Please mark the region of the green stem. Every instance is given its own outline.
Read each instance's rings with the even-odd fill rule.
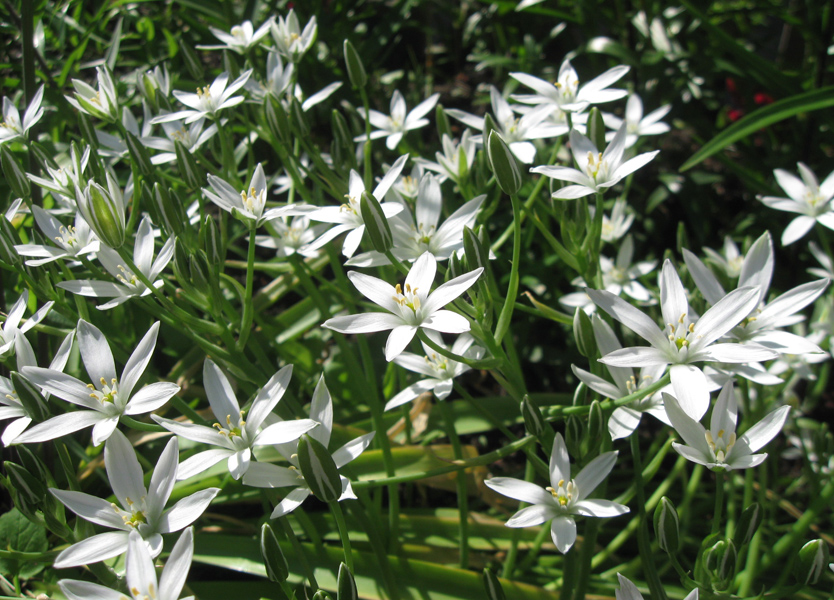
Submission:
[[[364,185],[366,190],[371,191],[373,181],[371,159],[371,142],[370,138],[371,128],[371,123],[369,118],[370,110],[370,102],[366,91],[363,86],[360,90],[361,97],[365,113],[365,128],[366,138],[365,145],[363,149],[364,153]]]
[[[126,415],[122,415],[119,420],[123,424],[134,430],[159,433],[166,432],[168,431],[166,429],[156,424],[144,423],[136,420]]]
[[[519,268],[521,244],[521,220],[519,201],[517,195],[511,195],[511,201],[513,216],[513,254],[509,285],[504,304],[499,316],[494,335],[496,341],[499,345],[503,337],[509,328],[518,290],[519,278]]]
[[[459,543],[460,565],[461,569],[467,569],[469,564],[468,525],[468,498],[465,469],[457,472],[457,488],[459,515]],[[439,403],[446,426],[447,433],[451,443],[455,460],[460,460],[464,458],[460,441],[455,428],[455,419],[449,403],[441,400]]]
[[[652,553],[651,544],[649,537],[646,509],[646,503],[642,473],[643,469],[641,460],[639,439],[636,431],[630,437],[635,477],[636,497],[639,513],[640,523],[638,529],[638,548],[647,582],[653,600],[666,600],[667,596],[658,575]]]
[[[244,302],[242,311],[241,328],[236,349],[240,352],[245,348],[251,329],[254,316],[254,305],[252,301],[254,274],[254,269],[256,229],[253,223],[249,230],[249,241],[247,257],[247,263]]]
[[[351,572],[354,572],[353,558],[350,539],[343,513],[338,501],[333,501],[328,504],[336,520],[344,552],[345,562],[346,565]]]
[[[517,558],[520,534],[520,530],[514,529],[511,535],[511,545],[507,555],[507,558],[504,564],[502,572],[502,577],[506,579],[511,579],[514,570]],[[535,476],[535,471],[531,462],[527,461],[525,467],[525,476],[524,480],[529,482],[533,480]],[[519,502],[519,511],[528,505],[526,502]]]
[[[448,349],[436,343],[427,335],[423,329],[417,329],[417,335],[419,339],[437,353],[445,357],[460,363],[465,364],[473,368],[480,369],[490,368],[495,366],[495,359],[489,360],[476,360],[453,353]]]
[[[714,512],[713,520],[711,530],[711,534],[717,534],[719,531],[723,513],[724,506],[725,478],[723,469],[716,472],[716,490]]]
[[[304,571],[312,589],[318,589],[318,585],[313,571],[307,559],[303,549],[292,528],[287,518],[279,518],[285,533],[289,540],[295,553],[298,557]]]

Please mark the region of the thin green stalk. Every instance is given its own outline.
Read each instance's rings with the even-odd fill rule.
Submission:
[[[517,558],[520,534],[520,530],[514,529],[511,535],[511,545],[505,562],[503,566],[502,577],[506,579],[511,579],[514,570]],[[529,482],[533,480],[535,476],[535,471],[531,463],[527,461],[525,467],[525,476],[524,480]],[[519,502],[519,511],[528,505],[524,502]]]
[[[466,479],[466,473],[463,469],[457,472],[457,488],[459,515],[459,564],[462,569],[467,569],[469,564],[468,521],[468,499]],[[454,416],[448,402],[440,400],[439,404],[446,426],[446,430],[452,446],[455,460],[460,460],[464,458],[459,437],[456,431]]]
[[[313,570],[308,562],[302,546],[296,536],[287,518],[279,518],[278,521],[281,522],[283,529],[291,544],[295,553],[298,557],[303,569],[312,589],[317,590],[319,587],[314,574]]]
[[[714,512],[713,520],[711,529],[711,533],[715,534],[719,532],[723,513],[724,506],[725,478],[723,469],[716,472],[716,490]]]
[[[504,305],[499,315],[498,321],[495,328],[495,332],[494,336],[496,343],[500,344],[503,337],[509,328],[518,290],[519,278],[519,268],[521,244],[521,231],[519,199],[516,195],[511,195],[511,201],[513,216],[513,250],[511,271],[509,284]]]
[[[254,274],[255,244],[256,235],[255,234],[256,228],[253,223],[249,229],[249,242],[248,249],[244,301],[242,313],[241,326],[240,334],[238,339],[237,348],[239,352],[243,351],[251,331],[252,324],[254,316],[254,305],[252,301]]]
[[[438,344],[427,335],[423,329],[417,329],[417,335],[419,339],[433,350],[442,356],[477,369],[482,368],[488,368],[496,366],[494,361],[477,360],[453,353],[448,349]]]
[[[126,415],[122,415],[119,420],[123,424],[132,429],[140,431],[160,433],[167,432],[166,429],[154,423],[143,423]]]
[[[638,547],[645,576],[653,600],[666,600],[667,596],[659,577],[653,557],[649,535],[646,511],[646,503],[642,473],[643,469],[641,460],[639,438],[636,432],[630,436],[631,447],[635,477],[636,497],[638,507],[640,522],[638,529]]]
[[[578,564],[577,555],[575,549],[571,548],[567,553],[563,555],[562,569],[563,571],[560,598],[564,597],[567,600],[571,599],[575,588],[577,575]]]
[[[348,530],[345,521],[343,512],[338,501],[331,501],[329,505],[337,523],[345,557],[345,564],[351,572],[354,572],[353,558],[351,544]]]
[[[370,138],[371,128],[371,123],[369,118],[370,110],[370,105],[368,96],[364,87],[361,87],[360,93],[365,113],[365,125],[366,141],[363,149],[364,153],[364,185],[366,190],[371,191],[373,182],[371,158],[371,142]]]

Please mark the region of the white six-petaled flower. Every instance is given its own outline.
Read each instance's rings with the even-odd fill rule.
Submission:
[[[789,197],[759,197],[760,201],[771,208],[798,214],[789,224],[783,232],[781,240],[783,245],[788,245],[802,238],[817,222],[834,231],[834,208],[831,203],[834,196],[834,171],[820,184],[812,171],[803,162],[797,165],[801,179],[790,173],[781,169],[773,170],[778,183]]]
[[[131,532],[138,533],[153,559],[162,552],[162,534],[178,531],[191,524],[203,513],[220,489],[208,488],[194,493],[180,500],[169,509],[164,510],[177,480],[178,446],[177,438],[172,438],[161,454],[151,477],[149,486],[145,487],[142,470],[131,443],[117,429],[105,444],[104,458],[108,479],[120,506],[101,498],[77,491],[67,491],[50,488],[50,492],[67,507],[85,520],[117,531],[94,535],[63,550],[55,560],[55,568],[68,568],[100,561],[123,554],[128,548]]]
[[[0,125],[0,145],[11,141],[17,138],[25,140],[28,130],[36,123],[40,120],[44,113],[44,109],[41,106],[45,86],[41,85],[29,102],[29,106],[26,110],[22,122],[18,110],[8,97],[3,97],[3,121]]]
[[[395,287],[380,279],[354,271],[347,273],[350,280],[361,293],[387,311],[335,317],[326,321],[322,326],[344,334],[368,333],[391,330],[385,349],[386,360],[391,361],[403,351],[415,336],[419,327],[445,333],[459,334],[470,331],[470,322],[460,314],[442,308],[462,294],[473,285],[483,271],[482,267],[453,279],[439,286],[434,292],[430,292],[436,273],[436,259],[428,251],[414,262],[402,288],[399,284]]]
[[[238,191],[224,180],[216,176],[209,174],[207,178],[212,190],[203,188],[203,192],[207,198],[225,210],[230,212],[234,217],[246,222],[254,227],[259,227],[265,222],[283,216],[298,214],[294,204],[265,210],[267,191],[267,182],[262,164],[260,162],[255,169],[249,186],[242,191]]]
[[[298,440],[275,445],[276,450],[290,463],[291,467],[284,467],[264,462],[254,462],[244,477],[243,484],[261,488],[294,487],[275,508],[269,517],[273,519],[283,516],[293,511],[312,493],[299,468],[297,452]],[[319,423],[318,427],[309,432],[309,436],[315,439],[326,448],[329,446],[333,427],[333,408],[331,396],[322,375],[316,386],[310,408],[310,418]],[[338,470],[359,456],[370,444],[376,432],[370,432],[352,440],[333,452],[331,456]],[[340,474],[341,494],[338,500],[356,499],[350,481]],[[273,415],[272,420],[279,419]]]
[[[575,542],[577,534],[575,516],[604,517],[615,517],[629,512],[628,507],[609,500],[587,498],[608,475],[616,463],[617,451],[602,453],[586,465],[575,478],[571,478],[570,462],[566,446],[561,434],[557,433],[554,440],[550,462],[550,487],[543,488],[533,483],[513,478],[497,477],[484,481],[488,487],[505,496],[532,504],[518,511],[505,525],[509,527],[527,527],[539,525],[551,520],[551,537],[560,553],[567,553]]]
[[[55,396],[85,409],[64,413],[51,418],[33,427],[15,439],[14,444],[49,441],[93,425],[92,442],[97,446],[110,437],[117,425],[121,416],[143,414],[158,409],[181,389],[178,385],[168,382],[156,382],[146,386],[134,393],[134,389],[149,363],[155,348],[160,322],[155,322],[139,343],[125,365],[121,379],[117,378],[112,352],[102,332],[92,324],[79,320],[77,327],[77,338],[82,360],[93,383],[86,384],[76,378],[56,370],[36,367],[23,367],[21,372],[29,381]]]
[[[399,90],[395,90],[390,103],[390,116],[371,109],[366,115],[363,108],[357,109],[361,116],[370,122],[379,130],[371,132],[369,138],[362,134],[353,139],[358,142],[386,137],[386,145],[389,150],[394,150],[397,146],[406,132],[423,127],[429,124],[429,119],[422,118],[434,108],[440,96],[439,92],[434,94],[419,104],[408,113],[404,98]]]
[[[657,155],[659,151],[643,153],[624,162],[625,141],[627,133],[625,123],[607,146],[604,152],[600,152],[589,138],[573,129],[570,134],[571,150],[578,168],[545,165],[532,168],[531,172],[541,174],[554,179],[571,182],[575,185],[569,185],[559,189],[552,194],[555,199],[573,199],[600,192],[616,184],[628,175],[644,166]]]
[[[288,365],[277,372],[261,389],[252,404],[246,420],[227,378],[215,363],[206,358],[203,371],[204,385],[212,411],[218,422],[212,427],[191,423],[179,422],[153,415],[156,422],[175,434],[194,441],[220,447],[199,452],[181,463],[178,473],[178,479],[186,479],[198,474],[225,459],[230,473],[237,480],[251,467],[252,449],[257,446],[292,442],[315,427],[317,423],[309,419],[282,422],[260,428],[284,394],[292,374],[292,365]]]
[[[185,119],[185,124],[189,124],[201,118],[209,118],[217,121],[219,111],[234,106],[244,101],[244,96],[234,96],[232,95],[245,85],[253,70],[249,69],[241,74],[236,80],[228,85],[229,73],[225,72],[218,76],[210,86],[198,88],[197,93],[192,93],[176,90],[172,93],[181,103],[189,107],[189,109],[166,114],[155,117],[152,121],[154,124]]]
[[[125,577],[127,586],[136,600],[178,600],[188,574],[193,556],[193,529],[189,528],[183,532],[171,551],[162,573],[161,578],[157,579],[152,556],[138,533],[131,532],[128,539],[127,555],[125,563]],[[58,582],[60,588],[69,600],[126,600],[127,596],[123,593],[92,582],[65,579]],[[190,596],[182,600],[193,600],[195,596]]]
[[[736,436],[737,406],[733,383],[729,381],[722,388],[712,412],[709,430],[685,413],[675,398],[668,394],[664,394],[664,402],[669,419],[677,432],[687,444],[673,443],[673,448],[688,460],[705,466],[712,470],[726,470],[750,468],[760,464],[767,458],[767,453],[753,454],[769,442],[782,430],[790,410],[789,406],[780,407],[770,413],[739,437]]]

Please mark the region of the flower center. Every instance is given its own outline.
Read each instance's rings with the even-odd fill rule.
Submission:
[[[128,510],[123,510],[114,503],[110,505],[122,519],[125,524],[135,529],[147,523],[147,508],[145,502],[145,497],[140,498],[138,503],[134,502],[127,496],[125,500]]]
[[[213,427],[217,428],[219,433],[228,439],[232,442],[238,441],[232,438],[242,438],[242,430],[245,425],[245,421],[243,419],[244,411],[240,411],[236,425],[233,425],[231,419],[231,415],[226,415],[226,425],[225,429],[220,423],[215,423]]]
[[[71,225],[66,227],[62,225],[59,229],[60,236],[55,237],[55,241],[60,245],[71,248],[77,243],[77,228]]]
[[[573,480],[570,481],[566,484],[565,480],[563,479],[558,482],[557,488],[549,487],[545,488],[556,499],[560,506],[564,508],[570,505],[577,492],[576,490],[576,486]]]
[[[396,284],[396,294],[392,299],[400,306],[410,308],[415,315],[421,304],[420,299],[417,293],[418,288],[413,288],[406,282],[404,292],[400,284]]]
[[[588,155],[588,163],[586,167],[586,174],[596,182],[599,176],[602,171],[603,178],[607,179],[606,175],[608,170],[607,161],[602,160],[603,155],[600,151],[596,157],[589,150]]]
[[[139,285],[139,281],[135,274],[122,265],[118,265],[117,268],[121,271],[121,275],[116,275],[116,278],[123,284],[130,287],[135,287]]]
[[[133,586],[130,590],[132,594],[136,600],[156,600],[157,596],[156,587],[151,581],[148,585],[147,594],[143,594],[140,590]]]
[[[439,376],[445,376],[449,369],[448,359],[436,353],[433,353],[429,356],[425,356],[425,359],[430,368]]]
[[[359,216],[359,203],[357,199],[349,194],[345,194],[344,197],[348,199],[348,202],[340,206],[340,212],[343,210],[347,212],[353,213],[355,215]]]
[[[265,202],[266,189],[258,191],[253,187],[250,187],[248,194],[245,190],[241,192],[241,197],[242,203],[245,209],[252,214],[259,215],[262,213]]]
[[[724,464],[727,456],[735,444],[737,439],[735,432],[727,433],[724,429],[717,431],[717,437],[714,437],[711,431],[705,431],[705,438],[714,456],[717,463]]]
[[[686,317],[686,313],[683,313],[676,324],[668,323],[667,326],[670,332],[668,336],[669,341],[673,343],[677,350],[681,352],[687,353],[692,342],[697,336],[694,335],[694,323],[690,323]]]
[[[103,405],[108,404],[115,405],[118,398],[118,385],[117,378],[112,378],[109,384],[104,377],[100,377],[100,389],[98,389],[92,384],[87,384],[87,387],[92,390],[89,396],[99,401]]]

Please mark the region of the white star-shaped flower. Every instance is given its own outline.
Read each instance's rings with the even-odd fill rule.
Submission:
[[[280,369],[261,389],[252,404],[246,420],[227,378],[215,363],[206,358],[203,371],[204,387],[217,422],[214,427],[175,421],[152,415],[155,421],[173,433],[194,441],[219,447],[200,452],[182,462],[177,475],[178,479],[186,479],[198,474],[225,459],[230,472],[235,479],[240,479],[251,466],[252,449],[257,446],[292,442],[315,427],[317,423],[309,419],[282,422],[260,429],[285,392],[292,373],[292,365]]]
[[[386,360],[391,361],[405,349],[421,327],[444,333],[460,334],[470,331],[470,323],[466,318],[456,312],[441,309],[458,297],[474,284],[483,271],[481,267],[455,278],[439,286],[434,292],[430,292],[436,273],[436,258],[427,252],[415,261],[402,287],[398,283],[396,288],[383,280],[354,271],[347,273],[350,280],[361,293],[387,311],[335,317],[326,321],[322,326],[344,334],[368,333],[391,330],[385,349]]]
[[[750,468],[760,465],[767,457],[767,453],[753,454],[769,442],[782,430],[790,410],[790,406],[783,406],[773,411],[739,437],[736,436],[737,404],[733,384],[730,380],[722,389],[711,414],[710,429],[706,430],[701,423],[687,415],[675,398],[667,394],[663,397],[668,417],[677,432],[687,444],[673,443],[673,448],[688,460],[705,466],[712,470],[726,470]]]
[[[527,527],[539,525],[551,520],[551,537],[558,550],[563,554],[569,551],[576,539],[576,529],[575,516],[604,517],[615,517],[629,512],[628,507],[609,500],[587,498],[609,474],[616,462],[617,451],[603,453],[586,465],[575,478],[571,478],[570,462],[567,449],[561,434],[557,433],[554,439],[550,462],[550,487],[543,488],[533,483],[513,478],[497,477],[484,481],[488,487],[505,496],[532,504],[518,511],[505,525],[509,527]]]
[[[40,120],[44,113],[44,109],[41,106],[44,89],[42,84],[31,100],[26,110],[22,122],[17,108],[8,97],[3,97],[3,121],[0,125],[0,145],[11,141],[17,138],[25,139],[28,131],[32,126]]]
[[[181,389],[178,385],[168,382],[158,382],[147,385],[134,393],[134,389],[150,361],[155,348],[160,322],[155,322],[139,343],[125,365],[121,379],[117,377],[112,353],[102,332],[92,324],[79,320],[77,327],[77,338],[82,360],[93,383],[86,384],[76,378],[56,370],[36,367],[23,367],[21,372],[27,379],[55,396],[85,409],[64,413],[49,419],[33,427],[15,439],[14,444],[45,442],[93,426],[93,444],[97,446],[110,437],[123,414],[131,416],[148,413],[161,407]]]
[[[264,222],[284,216],[299,214],[294,205],[273,208],[265,210],[267,191],[267,182],[262,165],[260,162],[255,169],[249,186],[242,191],[238,191],[223,179],[210,174],[208,180],[212,190],[203,188],[203,192],[207,198],[225,210],[230,212],[234,217],[246,222],[255,227],[260,227]],[[310,212],[305,210],[301,212]]]
[[[236,80],[228,85],[229,73],[225,72],[218,76],[211,85],[203,88],[198,88],[197,93],[192,93],[175,90],[172,94],[182,103],[190,109],[157,116],[151,122],[155,124],[184,119],[185,124],[189,124],[201,118],[208,118],[216,120],[220,111],[244,102],[244,96],[234,96],[232,95],[245,85],[253,70],[249,69],[241,74]]]
[[[364,119],[369,120],[379,130],[371,132],[369,138],[364,135],[358,136],[353,140],[358,142],[386,137],[386,145],[389,150],[394,150],[406,132],[423,127],[429,124],[429,119],[422,118],[434,108],[440,96],[439,92],[434,94],[419,104],[408,113],[405,101],[399,90],[395,90],[390,103],[390,117],[376,110],[369,110],[367,116],[363,108],[356,109]]]
[[[554,179],[571,182],[575,185],[569,185],[555,191],[551,196],[556,199],[573,199],[604,191],[651,161],[660,151],[655,151],[641,154],[624,162],[625,139],[627,134],[625,125],[623,125],[603,152],[599,152],[591,140],[573,129],[570,134],[570,146],[578,169],[560,166],[540,166],[532,168],[531,172],[541,174]]]
[[[232,27],[229,33],[211,26],[209,28],[212,34],[220,40],[224,44],[220,45],[211,45],[197,46],[198,49],[209,50],[220,50],[227,49],[240,54],[244,54],[257,45],[263,37],[268,34],[271,26],[274,21],[274,17],[271,17],[255,31],[252,22],[247,20],[240,24]]]
[[[106,442],[104,451],[105,467],[113,492],[121,506],[82,492],[61,490],[50,488],[52,494],[77,515],[95,524],[118,530],[92,536],[63,550],[55,560],[55,568],[67,568],[97,562],[123,554],[128,548],[131,533],[137,532],[153,559],[162,552],[162,534],[178,531],[195,522],[221,489],[207,488],[180,500],[169,509],[164,510],[176,483],[178,452],[177,437],[170,440],[161,454],[151,477],[149,486],[145,487],[143,472],[133,447],[124,434],[116,430]]]
[[[789,198],[771,197],[759,197],[760,201],[771,208],[798,214],[784,230],[781,240],[783,245],[789,245],[801,238],[818,222],[828,228],[834,230],[834,212],[831,199],[834,198],[834,171],[820,184],[812,171],[803,162],[797,164],[801,179],[790,173],[781,169],[774,170],[774,174],[779,184],[786,193]]]

